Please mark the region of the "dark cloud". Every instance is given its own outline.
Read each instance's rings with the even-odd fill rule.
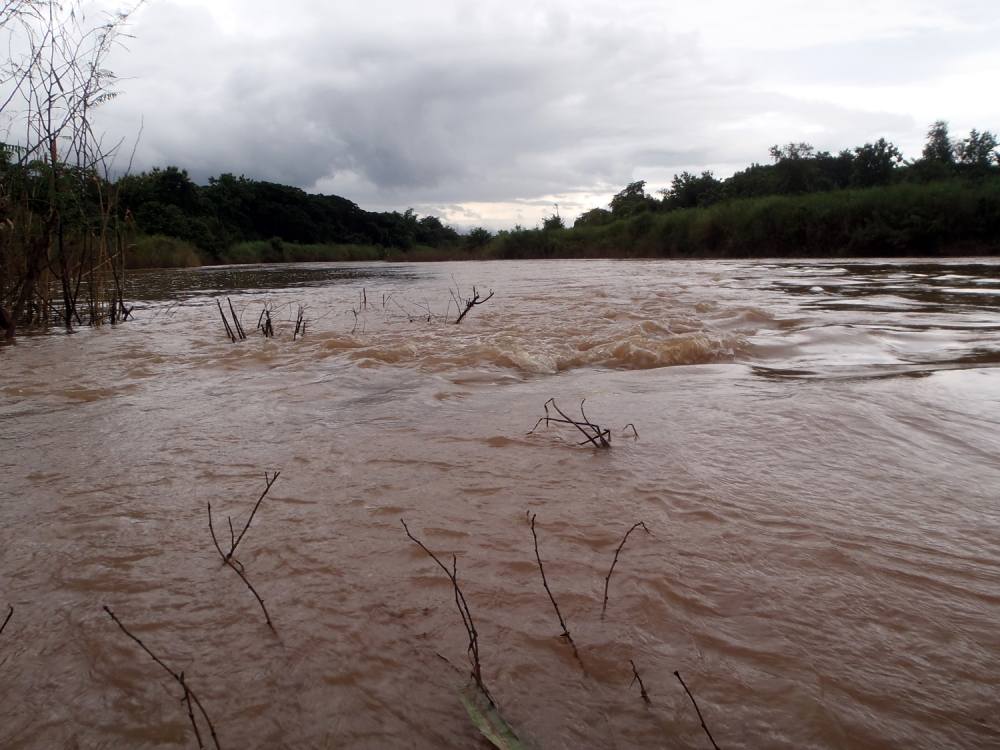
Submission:
[[[755,51],[752,43],[729,51],[724,42],[731,30],[708,17],[703,28],[695,8],[641,0],[532,3],[429,1],[418,4],[374,0],[365,4],[303,0],[278,5],[254,0],[200,4],[185,0],[155,0],[137,15],[129,51],[115,56],[126,95],[102,115],[110,133],[134,133],[142,116],[145,125],[137,156],[139,167],[178,163],[200,180],[224,171],[343,194],[367,207],[445,207],[449,216],[483,215],[482,204],[519,206],[531,217],[558,195],[568,206],[646,176],[667,182],[674,172],[764,161],[769,144],[803,139],[834,150],[883,134],[920,132],[927,125],[905,110],[845,104],[760,82],[846,81],[863,87],[866,73],[877,64],[882,80],[895,80],[883,69],[896,53],[914,60],[936,36],[919,23],[915,32],[901,19],[898,31],[887,20],[848,39],[839,31],[830,39],[776,51]],[[891,54],[879,46],[887,38],[895,39]],[[979,6],[971,2],[960,11],[971,16]],[[770,33],[762,21],[756,34]]]

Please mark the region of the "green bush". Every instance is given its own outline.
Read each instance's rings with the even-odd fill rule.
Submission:
[[[163,235],[140,235],[128,249],[125,260],[127,268],[163,268],[194,267],[202,265],[202,260],[195,246],[183,240]]]

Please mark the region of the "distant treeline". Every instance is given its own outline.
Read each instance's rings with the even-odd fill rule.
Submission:
[[[921,157],[907,163],[896,146],[883,139],[835,155],[798,142],[770,148],[771,164],[755,164],[721,181],[710,172],[677,174],[668,188],[649,195],[644,181],[633,182],[613,197],[608,207],[588,210],[568,229],[557,214],[545,219],[541,228],[501,231],[487,244],[486,255],[498,258],[545,257],[725,257],[875,255],[994,253],[1000,251],[1000,160],[997,137],[989,131],[972,130],[966,139],[951,140],[946,122],[932,124]]]
[[[548,216],[538,228],[515,227],[495,234],[481,227],[463,235],[434,216],[419,217],[413,212],[368,212],[342,197],[310,194],[296,188],[224,174],[199,187],[180,168],[169,167],[122,178],[118,183],[120,207],[143,234],[136,242],[132,265],[192,265],[201,262],[275,262],[303,260],[574,257],[617,256],[889,255],[995,251],[999,243],[997,194],[1000,171],[995,134],[973,130],[965,139],[953,140],[944,121],[932,124],[921,157],[908,163],[895,145],[883,139],[832,155],[803,142],[771,147],[769,164],[754,164],[724,180],[709,172],[677,174],[668,188],[649,195],[644,181],[634,181],[613,197],[608,207],[588,210],[568,229],[559,215]]]

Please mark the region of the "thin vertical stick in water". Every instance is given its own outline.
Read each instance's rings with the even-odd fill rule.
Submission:
[[[216,750],[222,750],[213,724],[204,707],[198,697],[185,681],[184,674],[175,672],[150,650],[139,638],[129,631],[108,606],[103,606],[104,610],[123,632],[127,636],[131,639],[182,687],[184,691],[183,699],[188,705],[188,712],[200,747],[203,747],[201,736],[196,724],[194,714],[189,702],[193,701],[199,712],[208,726]]]
[[[630,664],[632,668],[634,677],[632,683],[633,684],[637,682],[639,683],[642,698],[647,705],[651,704],[651,701],[645,687],[641,677],[637,670],[636,666],[633,660],[630,660]]]
[[[543,581],[543,585],[548,595],[556,613],[562,630],[561,636],[566,638],[575,648],[575,644],[570,634],[562,616],[556,601],[547,582],[542,561],[540,557],[537,534],[535,530],[535,526],[536,514],[532,514],[530,526],[534,541],[536,557]]]
[[[610,580],[619,557],[619,555],[631,533],[640,526],[648,535],[650,533],[644,522],[640,521],[633,525],[625,534],[615,553],[613,561],[605,580],[604,596],[602,608],[602,619],[606,611],[609,595],[609,588]]]
[[[235,327],[240,339],[244,340],[247,338],[244,330],[241,325],[238,317],[235,312],[231,299],[227,296],[227,301],[230,309]]]
[[[674,670],[674,674],[680,682],[693,705],[700,721],[701,726],[712,744],[714,750],[720,750],[709,730],[705,722],[702,714],[694,697],[678,671]]]
[[[8,605],[9,610],[4,620],[2,625],[0,625],[0,635],[3,631],[12,617],[14,612],[14,609],[12,605]]]
[[[404,519],[400,519],[402,525],[408,538],[415,543],[441,568],[452,583],[456,605],[458,609],[469,639],[468,652],[473,670],[472,675],[476,684],[492,706],[496,705],[494,700],[483,681],[479,653],[478,633],[475,627],[470,609],[457,581],[457,557],[453,555],[452,566],[450,570],[425,544],[411,533]]]
[[[237,341],[236,336],[232,330],[228,321],[221,306],[221,302],[217,299],[218,308],[224,324],[227,335],[231,340],[234,344]]]

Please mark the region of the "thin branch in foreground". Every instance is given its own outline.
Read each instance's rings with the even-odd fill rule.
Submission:
[[[714,750],[720,750],[709,730],[705,722],[702,714],[694,697],[678,671],[674,670],[674,674],[680,682],[693,705],[700,721],[701,726],[712,744]]]
[[[651,534],[643,522],[641,521],[634,524],[625,534],[621,542],[615,552],[614,558],[608,573],[605,579],[604,596],[602,608],[602,619],[606,611],[609,595],[609,586],[611,577],[618,561],[619,555],[632,532],[637,528],[641,527],[647,534]]]
[[[194,713],[191,706],[192,700],[208,727],[216,750],[222,750],[213,724],[207,712],[198,697],[185,681],[183,672],[178,673],[173,670],[151,651],[140,639],[127,629],[108,606],[103,606],[104,610],[125,634],[131,639],[182,687],[184,694],[182,700],[187,703],[189,717],[195,732],[199,747],[203,747],[201,735],[196,723]]]
[[[209,527],[213,542],[224,564],[231,568],[241,579],[257,600],[263,612],[268,627],[274,632],[276,627],[274,627],[263,599],[249,581],[242,569],[242,564],[231,555],[227,556],[222,550],[215,533],[210,502],[207,503]]]
[[[560,409],[552,397],[543,406],[546,415],[538,419],[535,425],[527,434],[531,434],[544,422],[547,428],[552,423],[572,425],[582,433],[586,439],[578,445],[590,444],[598,448],[610,448],[611,434],[610,429],[604,428],[590,421],[585,415],[584,408],[585,399],[581,401],[581,410],[582,420],[573,419]],[[549,407],[550,403],[560,417],[554,417],[549,414]]]
[[[455,601],[469,640],[467,651],[471,662],[473,680],[492,706],[497,705],[483,682],[479,651],[478,633],[465,597],[457,581],[457,556],[452,555],[452,566],[450,570],[426,545],[411,533],[404,519],[400,519],[401,523],[408,538],[415,543],[441,568],[452,583]]]
[[[280,475],[280,471],[276,471],[270,479],[266,470],[264,474],[266,486],[252,510],[243,528],[235,541],[231,541],[231,548],[226,557],[231,558],[239,545],[250,526],[254,517],[264,498],[268,493],[271,487]]]
[[[632,683],[630,685],[638,682],[640,689],[642,698],[647,705],[651,704],[651,701],[645,687],[641,677],[637,670],[636,666],[633,660],[630,660],[630,664],[632,668],[634,677]]]
[[[14,609],[12,605],[8,605],[9,609],[5,619],[0,627],[0,635],[3,631],[12,617],[14,612]]]
[[[562,630],[561,636],[567,639],[569,643],[573,645],[575,650],[575,644],[570,634],[562,616],[557,603],[547,582],[542,561],[540,557],[537,534],[535,530],[535,524],[536,514],[532,514],[530,527],[534,539],[534,543],[536,558],[542,578],[544,587],[553,605]]]

